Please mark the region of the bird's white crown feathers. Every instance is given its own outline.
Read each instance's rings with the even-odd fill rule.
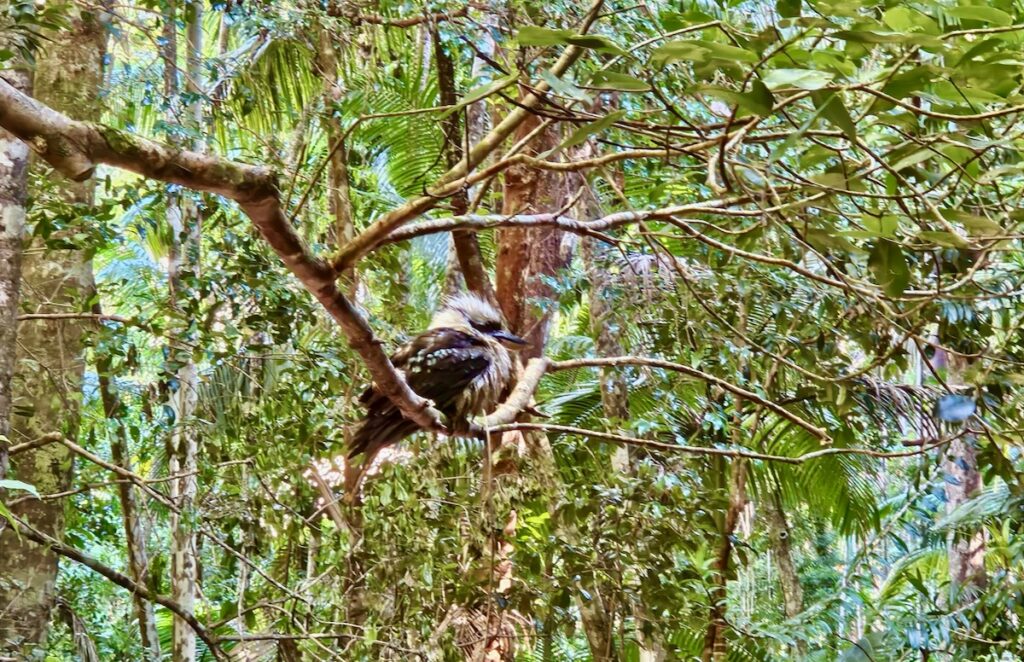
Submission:
[[[501,324],[502,320],[500,312],[486,300],[472,293],[461,293],[448,298],[444,302],[442,306],[435,314],[428,328],[454,328],[459,329],[472,328],[472,325]]]

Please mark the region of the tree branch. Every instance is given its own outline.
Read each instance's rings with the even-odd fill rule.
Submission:
[[[843,455],[857,455],[883,459],[895,459],[920,455],[947,444],[966,433],[961,432],[952,437],[937,440],[933,443],[914,450],[890,452],[859,448],[826,448],[794,456],[771,455],[747,450],[692,446],[664,442],[562,425],[542,423],[508,423],[490,429],[491,433],[532,430],[553,433],[567,434],[665,451],[704,456],[722,456],[735,459],[742,458],[753,460],[777,462],[793,465],[800,465],[812,460],[830,456]]]
[[[204,641],[215,658],[219,660],[226,659],[217,647],[216,642],[199,622],[193,614],[187,612],[171,599],[151,592],[148,588],[125,575],[103,564],[96,559],[37,530],[20,518],[16,518],[18,533],[38,544],[45,546],[57,554],[87,567],[132,593],[152,602],[160,604],[188,623],[197,636]]]
[[[287,267],[318,300],[342,328],[352,348],[363,359],[378,389],[396,404],[405,416],[425,428],[444,431],[440,414],[425,400],[412,391],[394,368],[364,318],[336,286],[334,270],[322,260],[312,256],[289,222],[281,206],[276,175],[268,168],[239,163],[209,155],[175,148],[101,125],[75,121],[25,95],[0,77],[0,125],[24,141],[59,172],[77,181],[88,179],[99,162],[115,166],[150,178],[220,195],[236,201]]]

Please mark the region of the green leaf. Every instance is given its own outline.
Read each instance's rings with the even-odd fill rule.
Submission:
[[[617,72],[609,71],[598,71],[591,80],[590,86],[600,89],[624,91],[627,92],[644,92],[648,91],[652,88],[647,82],[629,75]]]
[[[856,126],[844,105],[840,96],[836,92],[816,91],[812,95],[815,106],[819,108],[823,117],[842,131],[851,142],[855,142],[857,137]]]
[[[556,30],[534,26],[527,26],[520,29],[515,38],[520,46],[538,46],[571,45],[584,48],[617,54],[625,54],[624,50],[607,37],[600,35],[577,34],[569,30]]]
[[[800,17],[802,5],[802,0],[776,0],[776,10],[779,15],[785,18],[791,18]]]
[[[743,93],[717,86],[703,86],[697,87],[692,91],[720,99],[728,104],[737,106],[752,113],[763,117],[771,114],[774,104],[774,97],[764,84],[754,80],[751,91]]]
[[[888,215],[879,217],[865,214],[861,216],[862,223],[867,231],[876,237],[889,238],[895,237],[899,226],[899,220],[897,216]]]
[[[933,243],[942,246],[954,248],[966,248],[971,245],[966,239],[952,232],[944,231],[922,231],[917,234],[917,239],[929,243]]]
[[[906,33],[919,32],[930,35],[939,35],[939,29],[935,21],[921,12],[902,4],[890,9],[883,14],[883,22],[895,31]]]
[[[569,30],[555,30],[534,26],[527,26],[520,29],[516,36],[516,40],[520,46],[540,46],[567,45],[569,39],[575,34]]]
[[[1013,22],[1013,17],[1009,14],[997,8],[986,6],[974,5],[976,6],[965,6],[949,8],[944,10],[947,15],[954,18],[979,21],[997,26],[1010,26]]]
[[[27,492],[39,499],[39,494],[36,488],[32,485],[18,480],[10,479],[0,479],[0,489],[7,489],[23,491]]]
[[[560,146],[560,148],[565,148],[574,146],[583,143],[591,135],[599,132],[611,126],[620,119],[626,115],[625,111],[620,110],[611,113],[602,118],[584,125],[575,130]]]
[[[931,158],[937,154],[931,149],[923,149],[914,152],[900,159],[891,166],[894,171],[899,171],[911,166],[921,163]]]
[[[503,77],[486,84],[473,89],[454,106],[440,114],[438,118],[443,119],[451,114],[504,88],[518,80],[519,75],[519,71],[514,71]]]
[[[971,214],[957,210],[948,210],[942,213],[947,218],[954,220],[960,223],[974,236],[992,236],[1004,234],[1006,233],[1000,224],[988,218]]]
[[[621,55],[627,54],[624,50],[607,37],[600,35],[585,35],[578,34],[568,37],[566,41],[570,44],[578,47]]]
[[[729,45],[703,40],[677,40],[668,42],[656,49],[652,54],[652,62],[659,64],[665,64],[677,61],[707,62],[713,60],[720,60],[732,62],[755,62],[759,59],[756,54],[748,50]]]
[[[564,80],[556,76],[548,70],[542,70],[540,76],[555,92],[569,98],[587,102],[591,101],[591,97],[583,90],[572,83]]]
[[[806,90],[816,90],[825,87],[833,79],[834,74],[827,72],[803,69],[782,68],[770,71],[763,78],[764,83],[768,88],[773,90],[786,87],[793,87]]]
[[[904,255],[899,245],[887,239],[881,239],[874,246],[869,256],[868,265],[876,281],[886,294],[892,297],[899,297],[907,287],[910,280],[910,272]]]

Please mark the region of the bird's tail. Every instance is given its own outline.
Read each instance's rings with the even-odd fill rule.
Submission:
[[[371,415],[361,422],[352,437],[349,447],[348,457],[351,458],[364,453],[368,459],[372,459],[380,449],[397,443],[419,429],[418,425],[402,416],[399,412],[395,411],[388,414]]]

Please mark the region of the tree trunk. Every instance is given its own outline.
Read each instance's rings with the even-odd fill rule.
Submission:
[[[149,562],[145,530],[140,517],[141,508],[136,488],[131,483],[123,481],[118,484],[128,563],[129,575],[138,585],[149,586],[148,575]],[[110,374],[110,356],[96,352],[95,356],[101,399],[105,416],[114,429],[114,436],[111,442],[111,454],[115,464],[129,471],[133,470],[128,439],[128,431],[121,421],[125,411]],[[138,622],[142,646],[150,662],[157,662],[161,659],[160,644],[157,632],[153,603],[135,593],[132,597]],[[103,314],[97,302],[93,307],[93,313]]]
[[[12,387],[14,410],[10,423],[12,441],[26,441],[57,430],[72,439],[77,438],[83,369],[82,320],[48,320],[27,322],[19,328],[17,368]],[[9,651],[28,658],[45,640],[55,599],[57,558],[53,552],[6,529],[0,535],[0,652]],[[37,60],[35,85],[39,100],[76,119],[95,120],[100,116],[98,96],[107,33],[95,10],[74,6],[68,14],[68,27],[45,42],[46,50]],[[73,312],[82,310],[89,269],[82,252],[67,250],[49,251],[40,242],[25,250],[22,261],[21,296],[30,312]],[[10,472],[14,478],[34,485],[41,494],[65,491],[71,482],[72,457],[62,444],[52,444],[23,453],[11,461]],[[43,533],[58,539],[63,538],[64,522],[63,501],[24,500],[12,507],[15,514]],[[92,181],[75,183],[65,180],[57,184],[60,194],[71,203],[92,205]],[[5,225],[19,216],[16,210],[4,212]]]
[[[320,29],[316,62],[324,87],[323,99],[325,108],[322,123],[327,139],[327,149],[331,150],[328,166],[328,194],[329,208],[334,220],[335,243],[339,248],[347,244],[355,235],[347,162],[347,152],[344,144],[340,144],[344,130],[333,106],[343,97],[345,91],[343,82],[339,79],[337,55],[328,30]],[[357,286],[355,269],[347,269],[341,276],[350,294],[354,292]]]
[[[616,320],[611,273],[607,268],[609,257],[606,245],[585,236],[580,242],[584,266],[590,285],[588,296],[591,331],[596,340],[597,355],[601,357],[620,356],[625,353],[616,332],[620,327],[621,320]],[[580,615],[594,661],[611,661],[619,659],[614,639],[615,614],[609,611],[608,586],[598,586],[597,577],[593,572],[581,576],[581,586],[594,597],[586,603],[580,596]],[[629,419],[628,391],[622,371],[604,368],[600,374],[600,388],[603,414],[610,432],[619,432],[619,424]],[[596,218],[601,213],[593,190],[587,190],[577,205],[577,217],[582,218]],[[611,460],[612,471],[629,474],[630,470],[628,447],[623,444],[614,450]]]
[[[198,576],[197,548],[194,531],[198,439],[194,416],[198,398],[198,374],[189,345],[172,341],[168,369],[175,374],[177,387],[172,392],[170,405],[175,417],[170,437],[169,474],[182,476],[170,482],[170,497],[180,509],[171,515],[171,596],[187,614],[194,613]],[[168,196],[168,220],[173,232],[173,241],[168,261],[169,303],[175,315],[173,338],[187,338],[190,332],[190,321],[198,315],[198,302],[192,289],[199,267],[200,216],[194,202],[188,195]],[[186,14],[186,89],[191,101],[183,110],[182,121],[198,136],[202,130],[203,116],[199,83],[202,79],[203,2],[192,0],[184,6]],[[165,90],[172,112],[180,107],[177,68],[176,6],[172,1],[166,9],[165,30]],[[196,655],[196,634],[184,618],[175,616],[173,623],[172,658],[176,662],[192,662]],[[202,151],[203,143],[197,139],[190,145],[193,150]]]
[[[727,653],[727,644],[724,634],[728,626],[726,618],[727,580],[733,546],[732,540],[741,514],[746,503],[746,478],[747,466],[744,458],[737,458],[732,461],[729,485],[729,500],[720,537],[720,541],[714,565],[715,572],[714,583],[710,591],[711,605],[709,622],[702,657],[703,662],[725,660]]]
[[[792,556],[790,531],[784,511],[770,496],[762,505],[769,524],[770,543],[775,564],[778,571],[783,598],[784,613],[789,620],[795,618],[803,612],[803,590]],[[797,659],[802,659],[806,654],[806,643],[799,640],[796,644]]]
[[[25,205],[27,193],[27,173],[29,150],[25,143],[0,128],[0,479],[4,478],[8,469],[8,452],[12,398],[11,388],[15,365],[18,302],[20,287],[22,250],[25,231]],[[22,92],[31,94],[31,70],[25,65],[17,62],[14,67],[2,73],[4,79]]]
[[[542,276],[552,276],[568,263],[569,255],[561,250],[561,232],[547,228],[534,228],[523,230],[516,228],[499,232],[496,297],[511,330],[527,339],[529,345],[520,353],[524,359],[542,355],[547,340],[551,316],[550,311],[537,314],[526,305],[533,298],[550,298],[553,292],[542,280]],[[498,608],[497,604],[507,599],[513,585],[514,568],[512,563],[513,543],[517,527],[517,511],[511,507],[499,533],[497,522],[488,520],[487,526],[496,531],[490,538],[490,553],[492,596],[486,610],[486,623],[475,624],[477,631],[483,630],[484,637],[475,636],[481,643],[465,649],[472,659],[511,660],[515,658],[515,622],[522,624],[526,619]],[[550,465],[551,453],[545,436],[539,434],[527,440],[521,433],[511,432],[489,439],[485,453],[482,493],[489,519],[499,517],[492,501],[498,481],[515,479],[518,473],[516,457],[523,448]],[[565,199],[562,175],[548,171],[542,173],[518,166],[506,172],[503,206],[504,214],[520,213],[529,207],[546,211],[559,208]],[[532,154],[556,146],[559,136],[547,129],[534,139]],[[524,139],[538,124],[536,118],[530,117],[517,129],[516,140]]]
[[[497,298],[502,311],[513,332],[527,340],[527,345],[519,354],[524,360],[541,356],[548,336],[552,315],[550,310],[536,310],[532,302],[551,299],[555,292],[542,278],[553,276],[569,263],[570,253],[562,250],[563,231],[551,227],[528,228],[514,227],[497,230],[498,250],[496,270]],[[549,171],[540,171],[521,163],[506,170],[502,215],[557,211],[568,197],[565,178]],[[546,129],[538,135],[525,153],[532,155],[554,148],[560,140],[554,130]],[[520,125],[515,134],[515,141],[521,140],[538,127],[540,120],[534,115]]]
[[[960,604],[987,584],[985,561],[986,542],[984,530],[980,528],[967,537],[955,537],[951,535],[948,542],[948,556],[950,581],[950,605]],[[951,512],[977,494],[983,488],[977,460],[974,435],[965,435],[952,441],[947,449],[943,469],[947,476],[945,487],[947,512]],[[963,373],[967,367],[964,358],[947,353],[948,366],[947,383],[955,389],[963,386]]]

